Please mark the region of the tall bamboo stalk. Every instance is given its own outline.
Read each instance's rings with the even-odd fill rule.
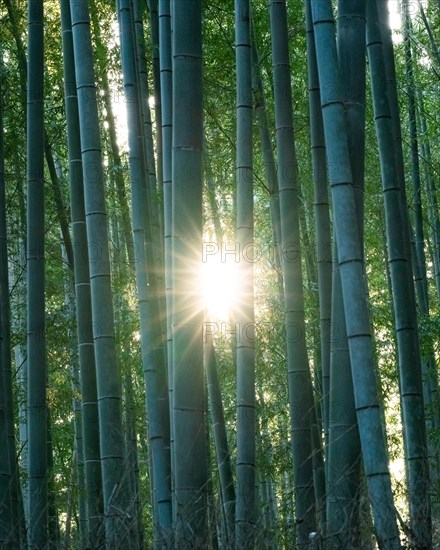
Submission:
[[[119,11],[121,54],[127,111],[130,173],[132,201],[132,221],[135,250],[135,268],[139,310],[140,314],[140,328],[142,359],[146,389],[146,400],[152,467],[153,508],[156,544],[160,546],[169,537],[172,522],[170,484],[169,457],[165,433],[168,432],[169,414],[163,415],[160,405],[160,369],[165,367],[160,345],[161,341],[160,326],[157,316],[155,286],[149,283],[154,276],[154,266],[148,264],[145,237],[145,223],[150,223],[149,208],[149,186],[141,121],[142,115],[140,100],[140,90],[136,73],[135,43],[129,0],[119,0]]]
[[[166,351],[168,382],[168,399],[171,412],[173,400],[173,390],[172,327],[172,107],[172,66],[171,15],[170,0],[159,0],[158,6],[159,26],[159,49],[161,93],[162,147],[162,165],[163,169],[162,176],[162,188],[163,210],[162,214],[163,224],[164,254],[164,267],[165,275],[164,279],[166,326]],[[174,439],[173,430],[173,422],[170,422],[170,447],[171,463],[174,459],[173,444]],[[170,483],[173,485],[173,478]],[[172,472],[174,469],[171,464]]]
[[[269,129],[269,123],[266,105],[262,75],[255,35],[255,30],[253,26],[252,31],[252,79],[255,102],[255,114],[257,119],[264,165],[266,185],[269,195],[269,204],[273,237],[274,255],[274,260],[278,275],[279,289],[282,297],[283,287],[281,259],[281,239],[280,218],[279,195],[277,172],[272,144]]]
[[[83,448],[78,450],[77,455],[78,460],[82,458],[84,465],[84,478],[86,486],[85,496],[87,516],[87,538],[92,546],[103,545],[104,537],[102,487],[99,435],[96,370],[93,334],[88,241],[87,237],[84,198],[83,164],[81,158],[81,150],[76,79],[69,0],[60,0],[63,47],[64,79],[68,145],[72,230],[73,240],[74,274],[77,324],[77,339],[80,374],[82,421],[79,427],[82,431],[81,443]]]
[[[400,545],[388,465],[386,443],[377,391],[372,335],[370,326],[361,242],[352,179],[348,141],[344,114],[343,95],[334,34],[334,24],[331,1],[327,0],[311,0],[321,93],[321,99],[330,182],[334,211],[334,220],[349,345],[357,416],[361,442],[364,467],[379,545],[398,549]]]
[[[28,184],[27,197],[27,356],[28,378],[28,464],[29,510],[28,545],[30,549],[45,548],[48,543],[48,501],[47,418],[46,387],[47,379],[45,329],[45,252],[44,159],[44,49],[43,0],[38,0],[29,4],[28,11],[27,123],[27,180]]]
[[[172,462],[174,469],[174,516],[175,546],[179,548],[205,547],[208,539],[207,520],[207,481],[206,408],[202,337],[203,311],[197,280],[201,269],[202,228],[202,158],[203,136],[202,81],[202,28],[201,24],[202,6],[200,0],[173,3],[173,117],[172,152],[173,156],[172,179],[172,275],[173,301],[172,307],[173,409],[174,458]]]
[[[126,502],[124,463],[124,441],[121,412],[121,382],[116,353],[108,239],[98,112],[96,94],[93,57],[88,6],[86,1],[70,0],[71,12],[80,126],[81,154],[84,171],[84,193],[87,233],[90,251],[89,262],[92,308],[93,336],[95,351],[100,438],[101,466],[102,473],[106,544],[115,547],[122,547],[128,531],[128,518],[125,514]]]
[[[341,545],[358,546],[359,528],[360,445],[353,391],[353,385],[339,266],[337,246],[335,244],[335,254],[333,278],[331,355],[329,399],[329,438],[327,468],[327,530],[326,535],[329,546],[337,548]],[[363,250],[364,196],[365,117],[365,28],[366,22],[365,3],[354,0],[338,0],[338,25],[337,36],[338,58],[342,78],[343,96],[352,176],[361,247]],[[346,388],[342,395],[340,391],[341,387]]]
[[[8,271],[8,250],[7,246],[8,238],[6,206],[5,150],[4,145],[3,110],[4,69],[2,60],[0,58],[0,417],[0,483],[2,488],[0,492],[0,515],[5,519],[0,524],[0,546],[6,550],[12,549],[20,546],[19,516],[20,512],[18,497],[18,473],[15,437],[12,375],[10,303]]]
[[[391,114],[388,99],[388,90],[378,15],[375,3],[371,3],[368,9],[368,47],[373,93],[373,101],[378,139],[385,204],[385,217],[387,229],[387,241],[397,338],[403,423],[409,495],[410,517],[416,545],[431,545],[431,523],[429,493],[429,472],[427,455],[422,378],[422,370],[415,304],[415,294],[411,264],[406,257],[405,242],[406,220],[402,213],[406,206],[403,199],[396,170],[395,151],[393,146]]]
[[[252,548],[254,544],[256,513],[255,467],[255,339],[254,316],[254,283],[252,250],[254,237],[253,232],[253,184],[252,161],[252,73],[250,11],[249,0],[235,0],[236,92],[236,121],[237,143],[236,151],[237,207],[236,238],[240,253],[239,267],[241,286],[236,312],[236,317],[239,329],[236,351],[237,365],[237,457],[236,468],[237,482],[235,543],[237,548],[243,549]]]
[[[307,57],[309,100],[312,164],[313,171],[316,241],[317,269],[319,293],[321,353],[321,371],[318,380],[318,393],[321,405],[321,415],[325,440],[328,439],[329,391],[330,361],[331,325],[332,263],[332,245],[329,209],[329,199],[327,185],[327,172],[324,133],[321,108],[319,83],[313,27],[309,3],[306,2]]]
[[[112,170],[115,183],[116,193],[121,211],[121,221],[123,234],[128,257],[129,264],[134,270],[134,251],[130,220],[130,215],[124,176],[124,168],[118,143],[116,127],[115,109],[112,99],[112,89],[109,82],[108,69],[106,55],[106,43],[103,41],[100,18],[95,0],[92,0],[89,4],[92,31],[97,51],[97,60],[98,78],[102,88],[104,105],[106,112],[106,117],[108,137],[110,144],[111,155],[113,162]]]
[[[296,525],[296,548],[303,548],[307,546],[309,533],[316,530],[311,431],[314,417],[314,399],[306,344],[306,340],[300,234],[299,194],[292,107],[292,94],[290,80],[290,66],[288,48],[287,14],[285,0],[270,0],[270,15],[275,108],[275,118],[277,149],[282,261],[284,280],[286,338],[289,396],[289,405],[291,417],[291,434],[294,470]]]

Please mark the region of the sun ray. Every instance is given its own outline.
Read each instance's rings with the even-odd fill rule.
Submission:
[[[237,302],[239,291],[237,265],[234,256],[228,257],[224,257],[220,254],[213,254],[204,258],[201,275],[202,297],[204,305],[208,318],[212,320],[228,320],[232,309]]]

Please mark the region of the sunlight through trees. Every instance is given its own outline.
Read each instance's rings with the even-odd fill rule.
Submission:
[[[101,0],[3,0],[0,5],[0,541],[1,549],[120,549],[307,550],[440,548],[440,402],[438,377],[440,314],[439,112],[440,4],[437,0],[232,0],[216,3],[193,0],[119,0],[115,5]]]

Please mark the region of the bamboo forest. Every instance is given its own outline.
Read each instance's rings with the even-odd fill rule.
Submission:
[[[371,550],[440,549],[440,0],[0,0],[0,550]]]

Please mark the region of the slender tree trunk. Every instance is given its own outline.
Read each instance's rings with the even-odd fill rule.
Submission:
[[[161,94],[162,147],[163,153],[162,158],[163,174],[163,215],[164,261],[165,279],[164,277],[166,322],[166,348],[168,383],[168,397],[170,409],[172,415],[173,391],[173,378],[172,315],[172,204],[172,110],[173,106],[172,95],[172,68],[171,15],[170,0],[159,0],[159,42]],[[173,430],[175,425],[170,420],[170,442],[171,470],[176,471],[173,462],[175,456],[173,448],[174,442]],[[170,483],[173,491],[173,476]]]
[[[211,217],[214,228],[215,241],[217,245],[223,242],[224,236],[220,218],[219,207],[216,195],[217,185],[210,160],[210,156],[205,135],[204,144],[204,163],[206,179],[206,186],[207,198],[211,212]]]
[[[81,152],[78,106],[70,9],[69,0],[61,0],[61,8],[63,47],[64,75],[67,126],[72,229],[73,239],[74,271],[77,324],[77,338],[82,407],[82,448],[78,453],[78,459],[83,456],[85,485],[86,489],[85,497],[87,512],[87,537],[91,546],[99,547],[104,541],[102,488],[99,435],[96,371],[93,332],[89,261],[89,250],[86,227],[83,168]]]
[[[159,191],[156,173],[152,120],[149,105],[149,99],[150,95],[148,81],[142,11],[140,0],[132,0],[132,22],[134,30],[136,63],[138,81],[139,111],[143,125],[142,132],[145,151],[145,164],[148,176],[149,196],[149,213],[151,229],[152,246],[155,258],[155,268],[154,277],[156,281],[156,289],[163,289],[163,249],[162,245],[163,229],[159,206],[162,192],[162,178]],[[157,72],[159,72],[159,59],[157,54]],[[157,135],[161,134],[161,125],[159,125]],[[158,25],[156,11],[155,25]],[[161,175],[162,173],[162,152],[161,154]],[[156,60],[153,65],[156,71]],[[155,34],[159,31],[156,29]]]
[[[142,550],[142,528],[139,486],[139,472],[137,446],[136,415],[133,391],[133,379],[128,365],[125,365],[126,371],[124,374],[124,388],[125,406],[124,410],[125,430],[125,451],[127,459],[127,466],[129,474],[129,512],[134,525],[132,531],[133,535],[131,540],[127,542],[132,550]],[[124,310],[118,319],[124,321]],[[122,326],[127,326],[125,322]]]
[[[331,2],[327,0],[311,0],[321,93],[321,97],[329,175],[334,209],[334,220],[349,345],[357,416],[359,428],[364,466],[379,545],[392,549],[400,547],[389,471],[385,436],[382,424],[382,417],[377,392],[373,346],[368,309],[362,250],[352,179],[348,141],[344,114],[343,99],[334,34],[334,25]]]
[[[278,274],[278,278],[281,296],[283,291],[283,287],[281,257],[281,239],[280,218],[279,195],[277,172],[272,144],[269,131],[269,126],[263,82],[255,36],[255,30],[252,28],[252,78],[255,102],[255,113],[257,119],[265,172],[266,185],[269,195],[269,204],[273,236],[274,256],[275,264]]]
[[[148,186],[144,143],[142,139],[140,96],[140,92],[136,77],[135,54],[135,44],[133,39],[130,8],[128,0],[120,0],[119,7],[123,76],[127,110],[130,172],[132,195],[132,220],[135,250],[135,267],[139,309],[140,313],[140,325],[142,358],[146,388],[146,401],[152,462],[153,505],[156,544],[161,546],[170,534],[172,520],[171,507],[170,480],[168,441],[165,435],[168,431],[169,417],[162,414],[160,399],[160,369],[165,370],[160,344],[161,340],[160,325],[155,304],[154,285],[148,283],[154,276],[154,267],[148,264],[145,244],[145,221],[150,222],[150,216],[144,212],[149,207]]]
[[[19,420],[19,452],[20,466],[24,471],[28,472],[28,434],[27,411],[27,389],[28,385],[27,366],[27,360],[24,348],[21,344],[15,346],[14,354],[15,356],[15,364],[17,372],[17,376],[19,396],[19,410],[18,414]],[[27,528],[29,520],[29,488],[27,476],[20,478],[20,483],[23,503],[25,524],[25,532]]]
[[[415,82],[413,66],[413,59],[410,38],[412,31],[412,26],[409,11],[408,0],[403,0],[404,32],[405,62],[406,90],[409,121],[410,146],[411,162],[412,196],[412,206],[414,211],[415,265],[414,274],[415,274],[419,303],[423,303],[428,304],[428,300],[426,274],[426,257],[424,247],[424,233],[421,192],[419,150],[416,107],[415,88]]]
[[[47,421],[46,387],[47,379],[45,339],[45,257],[44,253],[45,229],[44,202],[44,53],[43,0],[29,3],[28,20],[27,138],[27,158],[28,162],[27,175],[28,188],[27,194],[27,335],[28,397],[28,454],[29,514],[28,545],[30,549],[42,549],[48,546],[48,502]]]
[[[163,128],[162,100],[161,85],[162,87],[160,52],[162,45],[160,39],[159,19],[161,15],[158,12],[158,4],[160,5],[163,0],[147,0],[150,14],[150,27],[152,47],[153,80],[154,92],[154,98],[155,120],[157,131],[155,132],[156,140],[157,176],[157,181],[160,193],[162,188],[163,178],[163,138],[161,128]],[[161,11],[159,6],[159,12]]]
[[[386,76],[376,4],[372,2],[368,9],[368,49],[371,71],[374,108],[385,199],[385,218],[387,225],[387,240],[397,337],[399,360],[400,386],[409,494],[410,516],[415,545],[428,548],[431,543],[431,516],[429,496],[429,473],[425,426],[422,379],[422,370],[416,318],[415,299],[411,265],[407,260],[405,253],[405,221],[400,214],[405,207],[403,202],[395,166],[394,148],[392,146],[391,116],[387,96]]]
[[[79,542],[82,547],[87,547],[88,541],[88,524],[86,494],[85,469],[84,458],[83,433],[83,417],[81,407],[81,400],[76,397],[81,394],[80,383],[80,375],[77,362],[73,367],[72,386],[74,394],[73,402],[74,422],[75,438],[73,456],[74,456],[73,465],[75,469],[75,475],[73,479],[76,489],[76,493],[78,504],[78,538]]]
[[[320,314],[321,354],[321,368],[320,383],[318,390],[321,403],[323,427],[325,439],[328,439],[329,380],[330,372],[331,315],[332,273],[332,249],[328,191],[327,186],[327,173],[323,123],[322,118],[320,94],[313,26],[309,2],[306,6],[308,84],[309,90],[309,103],[311,134],[312,162],[313,168],[315,217],[317,252],[317,262]]]
[[[437,196],[437,188],[435,181],[433,159],[431,151],[431,146],[426,120],[422,97],[419,97],[420,107],[420,134],[425,137],[421,144],[423,157],[425,161],[426,195],[428,203],[428,212],[431,235],[432,257],[434,268],[434,278],[438,297],[440,298],[440,223],[439,206]]]
[[[235,11],[236,76],[236,114],[237,136],[236,161],[237,192],[237,218],[236,233],[240,256],[239,270],[241,282],[241,290],[236,309],[239,334],[236,351],[237,361],[237,461],[236,465],[237,485],[235,542],[237,550],[254,548],[256,513],[255,468],[255,336],[254,318],[253,235],[253,184],[252,161],[252,81],[250,9],[249,0],[235,0]]]
[[[71,269],[73,268],[73,253],[71,240],[68,226],[69,222],[60,187],[60,182],[56,172],[55,163],[48,133],[45,128],[44,133],[44,152],[50,177],[50,181],[56,208],[57,215],[64,243],[67,253],[68,264]],[[12,31],[17,50],[18,67],[20,75],[20,84],[22,96],[23,107],[25,106],[26,98],[26,85],[28,72],[26,58],[26,53],[24,48],[17,21],[15,10],[11,0],[5,0]]]
[[[48,409],[47,430],[48,437],[47,440],[47,453],[48,475],[48,527],[49,547],[59,548],[61,540],[58,516],[58,512],[56,504],[55,493],[53,470],[53,452],[52,429],[52,422],[50,414],[50,409]]]
[[[353,391],[353,386],[340,274],[336,245],[333,278],[332,317],[332,331],[329,406],[329,437],[327,483],[327,535],[329,547],[337,548],[343,545],[359,546],[359,521],[360,445]],[[344,106],[356,208],[361,245],[363,249],[364,189],[365,122],[365,29],[366,17],[364,4],[356,0],[338,0],[338,30],[337,35],[338,57],[342,80]],[[340,388],[346,388],[342,396]]]
[[[314,404],[311,378],[306,343],[302,270],[300,237],[298,181],[293,123],[286,5],[284,0],[272,0],[270,4],[270,14],[275,107],[275,116],[278,162],[278,180],[280,200],[281,244],[284,279],[286,337],[290,415],[295,487],[296,533],[296,548],[303,548],[307,546],[309,533],[316,530],[315,502],[314,495],[311,430],[313,421]]]
[[[121,387],[120,374],[117,362],[114,329],[106,212],[104,193],[102,161],[92,48],[88,7],[85,1],[70,0],[74,49],[80,126],[81,152],[84,171],[84,192],[87,234],[91,249],[89,261],[92,307],[93,333],[96,367],[100,438],[101,468],[102,473],[106,543],[109,547],[123,547],[129,528],[126,513],[126,478],[124,474],[124,440],[121,413]]]
[[[336,249],[335,251],[333,281],[332,286],[332,312],[330,376],[329,395],[329,436],[327,460],[327,482],[326,543],[329,548],[356,547],[359,543],[359,507],[360,445],[354,398],[349,348],[338,258]],[[345,389],[341,395],[341,388]]]
[[[202,337],[203,313],[200,294],[196,282],[201,269],[202,221],[202,154],[203,140],[201,0],[194,0],[190,2],[175,2],[173,6],[173,110],[172,225],[172,274],[173,302],[172,306],[173,340],[172,344],[173,370],[174,490],[174,515],[175,547],[183,549],[206,546],[208,538],[207,521],[207,463],[205,386],[203,364],[203,346]]]
[[[382,2],[376,2],[381,35],[387,84],[387,94],[388,94],[393,136],[395,158],[397,175],[402,196],[402,204],[407,205],[404,171],[404,163],[403,154],[400,111],[397,90],[397,84],[393,42],[389,19],[388,3]],[[403,208],[402,215],[405,220],[405,243],[406,255],[409,261],[412,261],[411,246],[411,228],[408,216],[407,208]]]
[[[89,2],[93,35],[96,45],[98,54],[97,58],[97,62],[99,69],[99,76],[103,90],[103,98],[108,126],[108,136],[110,143],[111,154],[114,164],[113,169],[116,192],[121,212],[121,220],[124,239],[130,266],[134,269],[135,262],[133,241],[130,220],[130,214],[125,185],[124,170],[117,139],[116,123],[112,101],[112,90],[110,86],[108,75],[108,69],[106,61],[106,46],[103,41],[101,32],[99,16],[97,12],[96,0]]]
[[[160,130],[162,134],[162,143],[163,155],[162,159],[163,169],[163,221],[165,274],[170,273],[171,257],[170,259],[171,247],[170,239],[171,237],[171,194],[172,188],[171,184],[172,164],[172,65],[171,42],[171,19],[170,0],[159,0],[160,65],[161,113],[162,127]],[[171,282],[165,279],[165,290],[167,294],[167,319],[170,319],[170,300],[169,296]],[[167,332],[168,344],[167,348],[168,354],[168,364],[171,364],[170,357],[172,351],[170,342],[171,334],[171,327],[167,327]],[[170,393],[172,390],[170,377],[169,384]]]
[[[0,523],[0,546],[6,550],[20,547],[18,485],[18,472],[15,439],[13,400],[11,347],[10,307],[8,269],[8,239],[6,209],[6,188],[4,155],[3,103],[2,99],[4,87],[4,70],[2,60],[0,60],[0,482],[1,486],[0,495],[0,515],[3,519]]]
[[[209,402],[209,406],[212,424],[214,442],[220,481],[221,496],[221,500],[225,522],[225,542],[226,548],[232,547],[234,539],[235,505],[235,493],[233,477],[224,416],[222,399],[216,361],[216,357],[212,334],[205,332],[204,338],[205,350],[205,365]]]
[[[377,6],[383,45],[385,69],[388,83],[387,94],[388,94],[391,117],[397,173],[404,205],[407,205],[404,171],[404,165],[401,128],[397,91],[396,72],[394,58],[392,36],[388,20],[389,16],[386,3],[378,2]],[[402,215],[405,220],[405,242],[407,259],[412,262],[414,276],[416,283],[416,295],[420,311],[423,315],[427,315],[429,311],[429,303],[423,299],[428,295],[427,290],[423,288],[422,284],[426,279],[419,271],[420,263],[415,260],[415,254],[411,252],[411,238],[412,230],[408,214],[407,208],[402,208]],[[430,357],[422,357],[424,380],[424,390],[425,404],[435,403],[439,394],[436,370],[429,365]],[[438,416],[438,407],[433,409]]]
[[[156,176],[159,170],[156,170],[152,120],[149,104],[150,95],[148,81],[142,11],[140,0],[132,0],[132,21],[135,33],[135,52],[137,64],[139,110],[143,127],[145,158],[145,165],[147,173],[149,214],[148,219],[149,231],[145,231],[146,236],[147,260],[149,275],[149,285],[153,300],[156,337],[157,356],[159,363],[157,371],[158,385],[157,389],[160,414],[163,419],[163,443],[165,447],[166,463],[165,469],[165,473],[170,479],[170,439],[169,400],[167,368],[167,345],[166,312],[164,250],[163,241],[164,235],[162,207],[161,203],[163,192],[162,186],[163,172],[163,154],[158,162],[160,168],[160,181]],[[157,133],[161,133],[160,119]],[[162,138],[158,143],[158,147],[162,148]]]
[[[27,277],[26,272],[26,238],[25,234],[26,216],[22,190],[23,177],[19,168],[18,158],[14,158],[15,164],[15,178],[18,191],[20,236],[16,245],[12,263],[14,267],[10,271],[9,276],[12,282],[11,287],[15,287],[15,296],[17,307],[15,315],[11,316],[11,330],[23,337],[26,331],[26,301],[25,290]],[[14,348],[14,359],[16,375],[18,400],[18,439],[19,447],[18,458],[21,469],[27,472],[28,468],[28,446],[27,423],[27,360],[24,342],[21,338]],[[26,532],[29,516],[28,512],[29,506],[28,483],[27,476],[18,476],[18,485],[21,513],[19,518],[21,542],[25,545],[26,539]]]
[[[431,57],[437,66],[437,69],[440,69],[440,52],[437,44],[434,38],[433,32],[430,24],[426,15],[425,9],[424,9],[423,5],[420,0],[418,0],[418,8],[420,12],[424,26],[428,35],[431,48]]]
[[[57,216],[59,221],[63,242],[66,252],[66,258],[67,264],[72,271],[73,269],[73,251],[69,228],[69,221],[67,211],[64,205],[61,189],[61,177],[58,176],[55,162],[53,157],[52,150],[47,132],[45,130],[44,143],[46,163],[49,171],[52,191],[56,208]]]

